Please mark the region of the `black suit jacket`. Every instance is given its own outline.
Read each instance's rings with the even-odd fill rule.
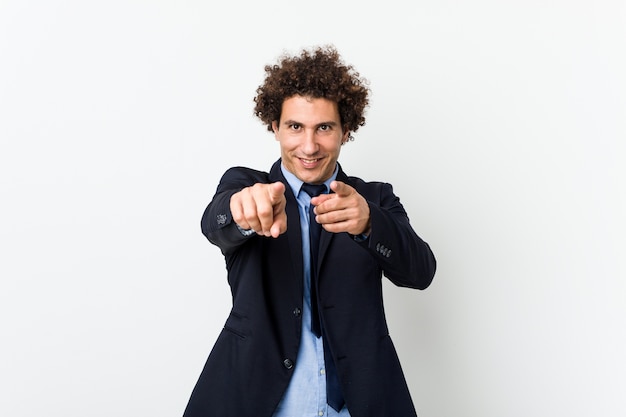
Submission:
[[[215,196],[202,217],[202,231],[211,242],[220,248],[225,257],[233,306],[195,387],[185,411],[184,417],[271,417],[288,385],[295,366],[301,335],[303,295],[303,261],[299,215],[296,199],[282,173],[279,159],[268,173],[240,167],[229,169],[222,177]],[[398,286],[423,289],[430,285],[435,272],[435,259],[428,245],[414,233],[404,209],[388,183],[366,182],[358,178],[346,176],[340,167],[337,178],[355,188],[368,202],[371,213],[371,233],[365,242],[358,242],[348,233],[335,234],[322,231],[320,242],[318,290],[326,341],[330,343],[347,406],[353,417],[408,417],[416,414],[395,349],[389,335],[384,312],[381,278],[383,274]],[[286,188],[287,231],[279,237],[243,236],[234,223],[229,209],[231,196],[245,187],[258,183],[269,183],[282,180]]]

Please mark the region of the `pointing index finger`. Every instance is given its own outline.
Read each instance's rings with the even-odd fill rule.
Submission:
[[[285,188],[284,184],[281,182],[277,182],[270,184],[269,190],[269,194],[270,200],[273,204],[274,203],[280,200],[284,194]]]
[[[331,182],[330,186],[333,191],[339,196],[349,196],[355,190],[350,186],[348,185],[343,182],[335,180]]]

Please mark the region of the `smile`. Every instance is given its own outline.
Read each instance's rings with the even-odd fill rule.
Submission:
[[[300,158],[299,158],[303,163],[308,164],[312,164],[317,162],[323,158],[310,159]]]

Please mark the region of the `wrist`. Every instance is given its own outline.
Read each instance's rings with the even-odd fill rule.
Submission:
[[[252,229],[244,229],[236,223],[235,224],[236,226],[239,231],[242,235],[247,237],[253,235],[251,234],[257,233]]]

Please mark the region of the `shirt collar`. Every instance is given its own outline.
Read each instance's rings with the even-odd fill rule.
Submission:
[[[294,195],[298,197],[301,187],[304,182],[296,177],[294,174],[287,170],[287,168],[281,162],[281,169],[282,173],[287,181],[292,190]],[[337,164],[333,173],[330,178],[323,183],[326,187],[326,191],[330,190],[330,183],[336,179],[338,172],[338,164]]]

